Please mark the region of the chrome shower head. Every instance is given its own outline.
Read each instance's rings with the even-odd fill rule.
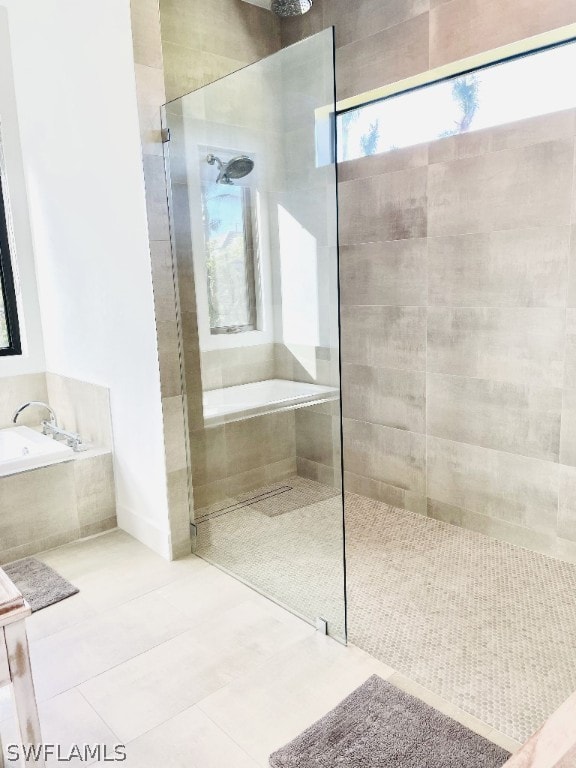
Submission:
[[[230,160],[226,165],[225,175],[230,179],[240,179],[250,174],[254,168],[254,162],[249,156],[241,155]]]
[[[271,10],[281,17],[291,17],[303,15],[311,9],[313,0],[272,0]]]
[[[229,184],[233,184],[233,179],[240,179],[250,174],[254,168],[254,161],[249,157],[245,155],[241,155],[231,159],[231,160],[224,164],[221,159],[210,153],[206,159],[207,163],[211,165],[217,164],[219,170],[219,174],[215,183]]]

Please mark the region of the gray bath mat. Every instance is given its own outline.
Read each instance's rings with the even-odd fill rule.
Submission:
[[[35,612],[67,598],[79,592],[77,588],[44,563],[33,558],[26,558],[6,565],[2,568],[21,592],[31,608],[32,612]]]
[[[506,751],[377,676],[372,676],[333,710],[290,743],[270,756],[270,767],[275,768],[500,768],[510,756]]]

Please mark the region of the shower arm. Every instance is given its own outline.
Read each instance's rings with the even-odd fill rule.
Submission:
[[[217,185],[219,183],[230,184],[232,183],[228,177],[226,173],[227,164],[223,163],[221,159],[213,154],[209,154],[206,159],[206,160],[209,165],[217,165],[218,171],[218,176],[216,180]]]

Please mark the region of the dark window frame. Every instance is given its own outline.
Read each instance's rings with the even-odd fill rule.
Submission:
[[[7,347],[0,348],[0,356],[13,356],[22,354],[19,320],[10,245],[8,231],[6,207],[2,179],[0,175],[0,288],[4,305],[9,342]]]

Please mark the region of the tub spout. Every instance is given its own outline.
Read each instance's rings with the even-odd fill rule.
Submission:
[[[43,408],[49,412],[50,416],[49,422],[52,426],[57,427],[57,419],[55,411],[47,404],[43,402],[37,401],[30,401],[20,406],[16,411],[13,416],[12,420],[14,424],[16,424],[21,413],[26,409],[31,406],[39,407]]]

